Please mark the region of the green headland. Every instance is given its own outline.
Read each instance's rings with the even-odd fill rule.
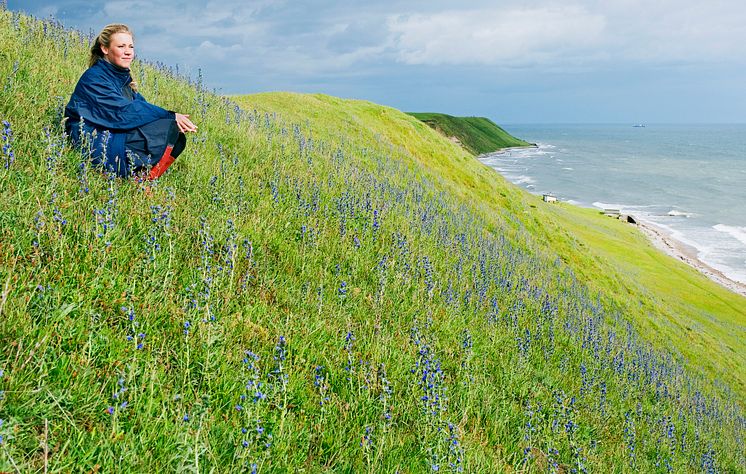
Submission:
[[[0,118],[3,122],[0,194],[0,471],[16,472],[548,472],[739,472],[744,465],[746,378],[745,300],[655,249],[635,227],[568,204],[549,205],[508,182],[473,156],[486,148],[464,149],[442,125],[440,133],[415,117],[374,103],[315,94],[267,93],[228,98],[205,90],[200,78],[183,77],[167,66],[138,62],[132,72],[147,100],[172,110],[189,111],[200,128],[169,172],[154,185],[107,176],[67,144],[60,123],[62,109],[86,63],[89,36],[0,8]]]
[[[453,141],[462,145],[466,150],[475,155],[494,152],[505,148],[531,146],[532,144],[511,135],[491,120],[483,117],[456,117],[439,113],[413,113],[408,113],[424,122]]]

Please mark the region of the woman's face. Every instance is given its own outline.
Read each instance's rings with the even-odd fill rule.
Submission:
[[[105,59],[112,64],[124,68],[129,69],[131,63],[134,58],[134,44],[132,36],[128,33],[121,32],[110,35],[110,43],[108,47],[102,45],[101,49],[104,54]]]

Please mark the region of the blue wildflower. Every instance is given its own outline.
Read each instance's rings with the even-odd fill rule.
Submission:
[[[15,156],[12,147],[13,137],[13,133],[10,122],[6,121],[1,122],[3,126],[2,137],[2,154],[4,161],[4,168],[8,170],[15,160]]]

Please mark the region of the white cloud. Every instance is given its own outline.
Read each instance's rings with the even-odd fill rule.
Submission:
[[[694,1],[690,0],[631,0],[579,1],[573,4],[561,5],[551,0],[540,0],[527,7],[522,4],[494,6],[427,13],[402,14],[390,16],[387,23],[396,47],[398,61],[408,64],[453,65],[545,65],[590,64],[600,61],[635,61],[651,63],[698,62],[746,60],[746,4],[733,0]]]
[[[496,8],[460,11],[448,11],[426,15],[396,16],[389,18],[388,26],[395,38],[399,60],[409,64],[496,64],[517,61],[541,62],[562,56],[566,59],[576,55],[588,54],[601,39],[606,25],[604,17],[577,6],[519,9]]]

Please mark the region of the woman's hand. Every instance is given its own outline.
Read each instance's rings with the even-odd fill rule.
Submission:
[[[189,115],[179,114],[181,113],[175,113],[175,118],[177,125],[179,129],[182,133],[197,132],[197,126],[190,120]]]

